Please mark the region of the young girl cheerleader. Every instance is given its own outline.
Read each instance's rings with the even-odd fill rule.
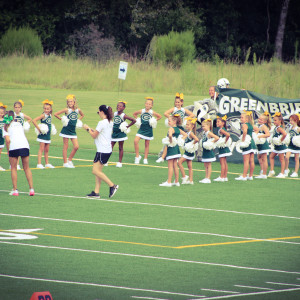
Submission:
[[[67,106],[66,108],[55,113],[54,116],[60,120],[64,119],[66,122],[60,133],[59,136],[63,137],[63,158],[64,162],[63,167],[70,168],[75,168],[73,164],[72,160],[77,151],[79,147],[76,132],[76,128],[77,120],[81,120],[84,116],[84,115],[80,108],[77,107],[77,102],[75,95],[71,95],[71,94],[66,97],[67,101]],[[67,154],[69,138],[72,142],[73,148],[67,160]],[[67,120],[63,117],[58,116],[64,113],[67,119]],[[79,113],[80,117],[78,118]]]
[[[40,120],[42,125],[43,123],[46,127],[47,125],[48,130],[46,133],[42,133],[40,129],[38,130],[39,134],[37,137],[37,141],[40,142],[40,145],[38,153],[38,161],[37,168],[41,169],[48,168],[54,168],[54,166],[49,163],[49,149],[51,141],[52,118],[52,109],[53,101],[50,101],[47,99],[42,102],[43,104],[43,113],[38,117],[37,117],[32,121],[36,128],[40,128],[39,127],[36,122]],[[43,153],[44,153],[45,164],[45,168],[41,162]]]
[[[280,112],[276,112],[272,117],[273,117],[273,122],[276,127],[275,127],[272,139],[272,143],[274,144],[274,149],[270,155],[270,170],[268,176],[270,177],[275,175],[274,166],[274,161],[276,156],[278,155],[281,166],[281,172],[275,177],[279,178],[283,178],[285,177],[284,173],[285,167],[285,160],[284,156],[287,150],[287,147],[283,142],[287,135],[286,131],[284,129],[284,121],[282,116]]]
[[[128,139],[126,132],[122,131],[121,126],[122,128],[122,124],[125,120],[129,120],[132,122],[128,125],[126,125],[125,131],[129,132],[128,131],[128,128],[132,126],[132,125],[136,123],[136,121],[134,118],[130,117],[124,113],[124,112],[127,102],[123,101],[119,101],[117,105],[117,112],[114,113],[113,123],[112,144],[112,149],[117,141],[119,144],[119,161],[116,165],[116,167],[122,167],[123,149],[124,141]]]
[[[241,113],[241,128],[242,134],[240,138],[241,142],[240,144],[242,149],[243,159],[244,165],[243,174],[235,179],[236,180],[246,181],[247,180],[253,180],[253,174],[255,166],[254,159],[254,155],[256,151],[256,146],[252,137],[253,127],[254,123],[253,121],[252,112],[250,111],[245,111]],[[247,176],[248,171],[250,166],[249,176]]]
[[[298,114],[293,114],[295,115],[291,115],[289,119],[290,121],[291,126],[292,126],[289,133],[291,138],[290,143],[287,150],[285,158],[285,176],[288,176],[289,171],[288,167],[289,163],[289,159],[291,155],[291,153],[293,153],[295,157],[295,169],[293,173],[289,176],[294,178],[298,177],[299,164],[300,144],[300,115]]]
[[[157,113],[152,110],[153,104],[153,100],[155,100],[151,97],[146,97],[145,106],[145,108],[137,111],[133,113],[134,118],[137,118],[138,115],[141,115],[141,125],[138,131],[134,140],[134,144],[136,156],[135,159],[135,164],[139,164],[141,157],[139,154],[139,143],[140,139],[144,139],[145,143],[144,164],[148,164],[148,160],[147,159],[149,151],[150,140],[154,140],[153,133],[153,129],[150,123],[152,123],[151,120],[154,115],[157,119],[157,121],[161,119],[161,115]]]
[[[34,197],[34,193],[32,175],[31,171],[29,167],[29,145],[25,135],[23,127],[19,121],[14,117],[14,112],[10,110],[6,116],[5,114],[4,121],[5,122],[4,129],[4,135],[9,145],[9,160],[11,167],[11,174],[13,189],[9,195],[18,196],[19,194],[17,187],[17,168],[18,158],[21,157],[24,171],[30,188],[29,195]]]
[[[99,193],[102,180],[110,187],[109,192],[109,197],[112,197],[116,192],[118,188],[118,185],[115,185],[102,171],[103,167],[108,161],[111,155],[112,151],[111,140],[113,124],[112,120],[113,116],[112,110],[111,106],[101,105],[98,112],[99,116],[102,120],[98,122],[96,129],[91,129],[88,125],[84,124],[83,128],[86,129],[94,140],[97,150],[94,160],[93,167],[93,171],[92,171],[95,176],[96,182],[94,191],[87,195],[87,197],[100,197]]]
[[[180,134],[182,135],[184,139],[187,137],[187,134],[182,130],[177,127],[181,125],[181,119],[179,114],[175,114],[175,115],[169,117],[168,120],[168,124],[170,127],[168,131],[167,138],[163,139],[168,146],[167,147],[167,152],[166,159],[168,162],[168,180],[158,185],[160,186],[167,187],[171,187],[172,185],[179,186],[180,186],[179,181],[178,158],[182,157],[181,156],[178,144],[177,145],[177,140]],[[173,175],[173,172],[175,176],[175,180],[174,184],[171,183]]]
[[[212,128],[212,123],[211,119],[207,119],[202,122],[202,128],[204,132],[204,135],[202,141],[203,152],[202,155],[202,162],[204,163],[205,171],[205,178],[202,180],[198,182],[203,183],[211,183],[210,179],[212,170],[211,162],[216,161],[215,155],[213,150],[215,145],[213,144],[216,143],[219,139],[220,138],[211,132]],[[213,139],[213,141],[212,141],[208,139]]]
[[[184,103],[184,97],[183,93],[176,93],[175,98],[174,105],[175,106],[169,109],[170,110],[165,111],[164,115],[166,118],[170,118],[168,117],[175,114],[179,114],[182,124],[185,116],[186,115],[191,118],[193,118],[195,117],[193,113],[190,111],[182,107]],[[159,163],[163,162],[166,156],[167,152],[167,147],[165,147],[164,146],[162,155],[158,160],[157,158],[156,162]],[[185,130],[184,129],[181,125],[179,128],[183,130]]]
[[[195,134],[195,126],[197,119],[195,118],[188,118],[186,123],[187,137],[185,141],[184,147],[185,151],[182,157],[179,159],[178,164],[180,170],[182,175],[182,184],[194,184],[193,179],[193,175],[192,162],[195,157],[195,152],[197,149],[199,140]],[[183,164],[186,160],[189,172],[189,176],[186,176],[185,173],[184,169]]]
[[[267,173],[268,163],[267,154],[269,153],[270,149],[269,143],[266,139],[270,136],[270,132],[269,131],[271,128],[271,115],[266,110],[264,113],[260,115],[258,120],[259,126],[259,127],[254,126],[254,131],[253,135],[257,147],[258,153],[257,157],[258,157],[259,162],[261,170],[259,176],[256,176],[257,179],[267,179]]]
[[[232,154],[228,146],[227,147],[227,143],[230,137],[230,133],[228,133],[226,129],[227,129],[226,124],[227,117],[226,115],[222,117],[218,116],[217,115],[217,120],[216,124],[219,129],[218,131],[219,141],[217,142],[217,146],[219,149],[219,156],[221,168],[221,174],[218,178],[214,179],[214,181],[221,182],[227,182],[228,180],[227,176],[228,170],[227,159],[225,158],[232,155]]]
[[[5,123],[4,122],[4,118],[7,106],[0,102],[0,159],[1,157],[2,150],[4,147],[4,143],[3,132],[3,128]],[[5,171],[5,169],[4,168],[0,166],[0,171]]]

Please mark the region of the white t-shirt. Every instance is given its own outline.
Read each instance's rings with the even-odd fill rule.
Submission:
[[[3,136],[4,138],[7,134],[10,138],[10,142],[9,151],[14,150],[25,148],[29,149],[30,147],[24,132],[24,129],[21,123],[12,121],[10,125],[7,132],[3,129]]]
[[[107,119],[104,119],[100,121],[99,122],[96,128],[96,129],[99,133],[99,134],[95,140],[94,139],[96,145],[97,151],[97,152],[106,153],[112,153],[111,138],[113,126],[113,124],[112,120],[110,123]]]

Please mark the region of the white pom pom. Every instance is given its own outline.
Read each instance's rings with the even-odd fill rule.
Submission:
[[[23,125],[24,130],[25,132],[29,132],[30,126],[30,122],[29,124],[26,120]]]
[[[177,138],[173,137],[172,136],[172,141],[173,142],[169,143],[169,147],[175,147],[177,144]]]
[[[278,146],[282,145],[281,138],[283,137],[281,135],[277,137],[273,137],[272,140],[272,144]]]
[[[54,124],[51,124],[51,135],[56,135],[57,134],[57,130]]]
[[[149,125],[153,128],[156,128],[157,126],[157,119],[155,117],[151,117],[149,121]]]
[[[77,119],[76,126],[76,128],[81,129],[83,126],[83,122],[81,120]]]
[[[42,135],[44,135],[48,133],[49,129],[49,128],[46,124],[42,123],[38,125],[38,126],[40,130]],[[35,128],[35,132],[38,136],[40,133],[37,128]]]
[[[138,128],[140,128],[141,124],[141,118],[137,118],[136,121],[135,126]]]
[[[168,123],[168,119],[165,119],[165,126],[169,128],[170,127]]]
[[[169,139],[170,138],[166,137],[162,139],[162,143],[165,145],[169,145],[170,143]]]
[[[170,143],[169,137],[166,137],[162,139],[162,143],[165,145],[169,146],[170,147],[175,147],[177,144],[177,139],[174,137],[172,137],[172,142]]]
[[[177,142],[179,147],[183,147],[185,142],[183,138],[182,139],[182,135],[181,134],[178,138]]]
[[[300,135],[296,136],[295,135],[292,139],[292,144],[296,146],[296,147],[300,147]]]
[[[128,134],[130,132],[130,128],[126,127],[128,126],[128,123],[125,121],[121,123],[120,126],[120,130],[125,133]]]
[[[241,148],[245,148],[249,147],[249,146],[251,143],[251,137],[250,135],[246,135],[245,139],[246,140],[242,141],[243,136],[240,137],[239,143],[239,147]]]
[[[225,144],[225,147],[230,147],[232,144],[232,140],[230,136]]]
[[[223,137],[219,138],[219,139],[216,143],[216,147],[221,148],[225,148],[226,147],[225,144],[225,139],[227,138],[224,137]]]
[[[206,140],[208,141],[203,142],[203,148],[205,148],[207,150],[211,150],[215,149],[216,145],[214,142],[214,139],[212,138],[210,139]]]
[[[64,117],[63,115],[61,119],[63,127],[66,127],[68,125],[69,121],[69,118],[68,120],[67,116],[64,115]]]
[[[287,134],[284,140],[283,139],[283,144],[288,146],[290,143],[291,139],[290,134]]]
[[[258,136],[262,135],[261,133],[257,133],[253,132],[252,135],[253,141],[254,139],[255,144],[264,144],[266,140],[266,138],[259,138]]]
[[[197,142],[195,145],[193,141],[190,142],[185,144],[184,149],[186,151],[190,153],[194,153],[198,148],[199,144]]]
[[[186,129],[187,119],[188,118],[184,118],[182,125],[183,128]]]

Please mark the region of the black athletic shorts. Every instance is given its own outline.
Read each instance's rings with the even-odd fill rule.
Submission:
[[[105,153],[97,152],[94,159],[94,163],[97,163],[98,161],[102,164],[106,164],[108,161],[112,153]]]
[[[9,157],[20,157],[18,156],[24,157],[29,156],[29,149],[27,148],[23,148],[19,149],[11,150],[9,152]]]

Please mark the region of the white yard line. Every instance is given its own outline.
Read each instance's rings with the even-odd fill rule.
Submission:
[[[235,285],[233,286],[245,288],[256,289],[266,290],[270,290],[270,291],[274,289],[269,288],[265,288],[253,286],[238,285]]]
[[[173,262],[183,263],[196,264],[208,265],[213,266],[229,268],[240,269],[269,272],[279,273],[292,274],[300,274],[300,272],[289,271],[272,269],[257,268],[251,267],[240,266],[225,264],[214,263],[208,262],[194,261],[179,259],[162,257],[150,256],[134,254],[123,253],[113,252],[100,251],[96,250],[91,250],[74,248],[70,248],[51,246],[32,244],[19,243],[11,242],[0,241],[0,244],[16,245],[30,247],[34,247],[48,249],[53,249],[71,251],[77,251],[81,252],[101,254],[108,255],[125,256],[130,257],[135,257],[149,259],[166,261]]]
[[[265,283],[276,285],[292,286],[296,287],[300,287],[300,285],[295,284],[283,283],[271,282],[267,282]]]

